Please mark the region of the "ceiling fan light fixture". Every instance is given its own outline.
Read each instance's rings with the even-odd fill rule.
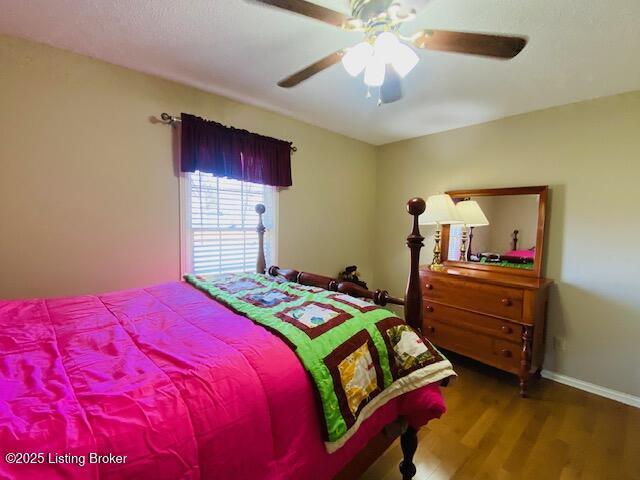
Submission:
[[[349,48],[341,60],[345,69],[351,76],[355,77],[361,73],[368,64],[374,53],[374,48],[367,42],[361,42],[353,47]]]
[[[370,56],[370,58],[365,70],[364,78],[364,82],[367,86],[372,87],[380,87],[384,83],[385,71],[385,63],[376,55]]]
[[[403,78],[416,66],[419,60],[419,57],[413,49],[407,45],[399,42],[394,52],[394,55],[391,63],[398,74]]]

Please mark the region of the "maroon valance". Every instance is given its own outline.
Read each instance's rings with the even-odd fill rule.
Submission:
[[[181,172],[201,171],[224,177],[267,185],[286,187],[292,185],[291,168],[291,143],[227,126],[182,112],[181,141]]]

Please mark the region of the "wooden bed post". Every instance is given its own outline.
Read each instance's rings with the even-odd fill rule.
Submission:
[[[423,316],[422,307],[422,294],[419,273],[420,251],[423,246],[424,237],[420,233],[418,219],[420,214],[424,213],[426,206],[425,201],[420,198],[413,198],[407,202],[407,210],[413,217],[413,228],[411,233],[407,238],[407,245],[410,250],[410,270],[405,297],[405,306],[404,313],[406,322],[421,333]],[[400,440],[403,457],[399,467],[403,480],[411,480],[415,475],[417,470],[413,462],[413,458],[418,445],[417,430],[408,425]]]
[[[418,443],[417,432],[413,427],[408,426],[405,432],[401,436],[400,442],[403,455],[403,459],[400,464],[399,467],[403,480],[411,480],[416,474],[417,470],[413,462],[413,458],[416,451]]]
[[[418,221],[419,216],[425,211],[426,206],[425,201],[421,198],[411,198],[407,204],[407,210],[413,217],[413,229],[411,233],[407,238],[407,245],[410,250],[410,272],[406,289],[404,314],[406,322],[415,329],[421,332],[423,315],[422,308],[422,296],[419,273],[420,251],[424,245],[423,242],[424,238],[420,233]]]
[[[255,206],[255,210],[259,217],[258,224],[256,230],[258,234],[258,256],[256,266],[256,272],[259,274],[264,274],[266,270],[266,262],[264,248],[264,234],[266,230],[263,223],[262,219],[262,215],[265,213],[266,209],[263,204],[258,204]]]

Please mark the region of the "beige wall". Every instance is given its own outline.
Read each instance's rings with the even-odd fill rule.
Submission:
[[[372,228],[374,224],[375,153],[374,147],[283,116],[109,64],[26,41],[0,36],[0,293],[0,298],[68,295],[136,287],[178,278],[180,273],[178,179],[174,165],[171,128],[150,122],[150,116],[164,112],[189,112],[252,131],[293,141],[299,150],[293,157],[293,188],[279,193],[279,264],[326,274],[336,274],[343,266],[356,263],[367,280],[372,280],[373,264]]]
[[[399,294],[403,289],[408,262],[407,250],[403,241],[409,229],[409,217],[403,213],[403,204],[409,196],[424,196],[451,189],[537,185],[547,184],[551,187],[547,238],[546,275],[556,281],[550,300],[545,368],[600,385],[640,396],[640,259],[637,248],[640,231],[638,204],[638,183],[640,179],[640,91],[625,94],[521,115],[484,124],[387,145],[379,149],[377,179],[376,282]],[[564,349],[555,350],[551,347],[553,336],[565,339]],[[424,263],[430,260],[430,244],[421,256]]]
[[[493,208],[489,220],[491,224],[485,229],[490,233],[489,251],[503,254],[512,249],[513,230],[518,229],[518,250],[526,250],[536,245],[539,201],[539,195],[516,195],[512,196],[501,196],[493,198]]]

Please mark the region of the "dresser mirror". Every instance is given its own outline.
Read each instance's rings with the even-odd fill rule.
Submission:
[[[537,277],[541,277],[547,194],[548,186],[525,187],[469,190],[459,190],[446,192],[453,200],[465,223],[442,226],[442,254],[445,265]]]

